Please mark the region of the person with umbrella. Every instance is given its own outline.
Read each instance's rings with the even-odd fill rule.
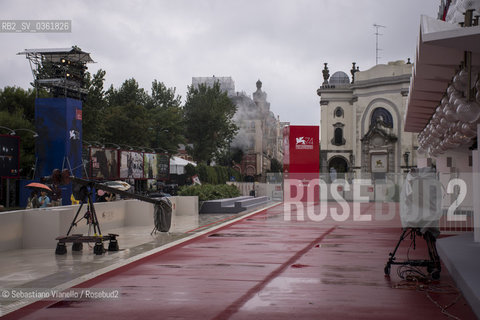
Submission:
[[[52,191],[49,187],[44,184],[35,182],[32,182],[25,186],[25,187],[33,189],[32,193],[29,199],[32,203],[32,207],[45,207],[49,206],[50,202],[50,198],[47,195],[47,191]],[[37,201],[34,201],[32,197],[37,194],[38,189],[39,190],[41,194],[37,199]]]
[[[39,207],[41,208],[45,208],[49,206],[51,201],[50,202],[50,198],[47,196],[47,192],[45,189],[41,189],[41,194],[39,198],[38,197]]]
[[[33,208],[37,208],[39,207],[38,196],[37,190],[33,189],[31,192],[30,196],[27,200],[27,207],[25,208],[29,209]]]

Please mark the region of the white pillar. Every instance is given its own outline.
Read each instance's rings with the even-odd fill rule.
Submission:
[[[477,150],[472,151],[472,159],[473,187],[473,194],[477,196],[480,192],[480,152],[477,147]],[[474,242],[480,242],[480,197],[475,196],[473,197],[474,201],[474,215],[473,219],[474,229]],[[477,126],[477,137],[480,137],[480,123]]]

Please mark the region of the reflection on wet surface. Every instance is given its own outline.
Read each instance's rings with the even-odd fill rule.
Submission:
[[[252,210],[238,214],[200,214],[198,221],[198,226],[195,230],[175,233],[156,233],[151,236],[152,226],[115,228],[109,229],[107,233],[115,233],[120,235],[118,239],[120,250],[116,252],[107,251],[102,255],[94,255],[93,250],[93,245],[85,243],[82,251],[72,251],[71,245],[67,245],[67,255],[55,255],[55,246],[50,249],[25,249],[0,252],[0,288],[53,288],[88,274],[146,252],[191,235],[252,212]],[[0,315],[4,314],[5,307],[13,301],[0,301]],[[173,265],[161,265],[166,268],[181,268],[181,266]],[[56,305],[55,307],[68,307],[63,305]]]

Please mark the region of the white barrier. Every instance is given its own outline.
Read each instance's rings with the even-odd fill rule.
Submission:
[[[54,248],[57,242],[55,238],[61,235],[65,235],[80,205],[67,206],[37,209],[31,209],[0,212],[0,251],[19,249]],[[153,204],[136,200],[122,200],[111,202],[95,203],[95,208],[100,225],[102,233],[107,234],[110,229],[123,227],[142,226],[154,226],[153,214],[154,208]],[[171,197],[172,207],[172,220],[170,232],[184,232],[198,227],[198,197],[194,196],[187,197]],[[89,231],[84,219],[75,228],[71,233],[81,233],[85,234]],[[81,218],[85,213],[88,206],[84,205],[79,215]]]

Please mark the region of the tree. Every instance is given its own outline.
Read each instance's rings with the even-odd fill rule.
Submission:
[[[82,107],[83,110],[82,115],[83,137],[85,140],[96,141],[101,140],[104,134],[104,123],[103,121],[107,106],[107,101],[105,97],[104,84],[106,72],[100,68],[93,76],[93,78],[89,72],[86,73],[85,78],[86,88],[88,89],[88,93]]]
[[[31,133],[23,131],[18,131],[17,134],[20,138],[20,176],[28,176],[35,163],[35,139]],[[0,126],[4,126],[13,129],[28,129],[33,130],[35,129],[33,123],[26,119],[25,118],[21,109],[19,109],[10,114],[8,111],[0,111]]]
[[[183,110],[181,107],[181,97],[175,93],[176,88],[168,88],[161,82],[154,80],[152,83],[152,92],[146,105],[151,123],[149,130],[151,137],[150,147],[157,148],[175,154],[178,150],[178,145],[185,142],[184,131]]]
[[[283,164],[275,158],[271,159],[270,167],[270,171],[268,172],[283,172]]]
[[[228,97],[226,92],[221,92],[219,83],[217,81],[212,88],[204,84],[200,84],[197,88],[192,86],[188,88],[187,97],[184,109],[186,130],[186,136],[190,143],[193,143],[193,148],[189,150],[196,161],[200,162],[204,161],[209,163],[218,151],[226,149],[238,130],[232,119],[236,111],[236,107]]]
[[[132,103],[138,105],[145,106],[149,99],[148,95],[143,88],[140,88],[138,82],[134,78],[130,78],[132,79],[125,80],[119,89],[114,89],[112,84],[106,94],[106,96],[109,106],[124,106],[127,104]]]
[[[154,80],[152,83],[152,92],[149,100],[146,105],[146,109],[159,108],[165,108],[174,107],[181,108],[181,96],[176,94],[176,88],[167,88],[164,83]]]
[[[120,88],[116,89],[112,85],[107,91],[105,95],[107,104],[103,112],[103,132],[100,141],[104,141],[119,144],[125,144],[135,146],[149,147],[150,137],[148,133],[151,126],[151,122],[145,106],[149,99],[148,95],[143,88],[140,88],[137,81],[133,78],[124,81]]]
[[[7,127],[13,129],[29,129],[35,131],[34,119],[35,117],[35,104],[36,90],[29,89],[27,90],[17,87],[6,87],[0,90],[0,126]],[[31,170],[35,163],[35,139],[32,134],[25,131],[18,131],[17,133],[20,137],[20,175],[25,176],[29,175]],[[38,93],[40,97],[45,97],[49,94],[41,89]]]
[[[129,104],[110,107],[104,118],[104,126],[105,130],[103,135],[104,141],[117,143],[118,144],[125,144],[133,146],[148,146],[150,138],[147,132],[150,127],[150,120],[145,108],[132,102],[127,103]]]
[[[36,91],[32,89],[25,90],[25,89],[17,87],[10,87],[8,86],[3,89],[4,90],[0,89],[0,111],[7,111],[12,114],[18,111],[21,112],[24,118],[33,123],[35,116],[35,103]],[[42,90],[39,94],[42,97],[47,96],[46,92]]]
[[[241,163],[244,155],[244,153],[242,149],[237,147],[233,147],[222,153],[218,155],[217,156],[216,160],[220,165],[224,166],[231,167],[236,163]]]

